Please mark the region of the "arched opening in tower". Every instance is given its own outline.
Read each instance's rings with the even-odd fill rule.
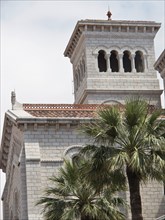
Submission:
[[[124,72],[131,72],[132,70],[131,63],[130,52],[128,51],[124,51],[123,56],[123,64]]]
[[[107,65],[105,57],[105,51],[101,50],[98,52],[98,64],[99,72],[106,72],[107,70]]]
[[[136,72],[144,72],[144,66],[143,53],[140,51],[136,51],[135,56],[135,66]]]
[[[113,50],[112,52],[111,50],[110,61],[110,67],[112,72],[119,72],[118,56],[118,55],[117,51]]]

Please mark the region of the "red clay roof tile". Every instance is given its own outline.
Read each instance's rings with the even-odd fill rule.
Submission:
[[[94,113],[97,108],[101,106],[100,105],[94,104],[23,104],[23,109],[27,112],[33,116],[38,117],[55,117],[59,118],[64,117],[83,118],[92,118],[94,117]]]
[[[30,114],[35,117],[57,118],[91,118],[95,117],[95,111],[103,106],[104,105],[94,104],[23,104],[23,109]],[[150,104],[149,108],[151,112],[156,108]],[[122,110],[124,106],[123,105],[119,105],[119,106]],[[164,115],[161,116],[164,117]]]

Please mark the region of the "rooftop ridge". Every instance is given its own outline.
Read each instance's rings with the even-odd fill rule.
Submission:
[[[153,21],[143,20],[116,20],[110,19],[112,20],[98,19],[85,19],[83,20],[84,19],[77,21],[79,22],[105,22],[109,23],[118,22],[122,22],[137,23],[146,23],[159,24],[160,22]]]
[[[93,118],[95,113],[97,110],[103,108],[101,107],[109,106],[109,104],[23,104],[23,110],[35,117],[50,117],[50,118],[54,117],[59,118],[63,117],[83,118]]]
[[[66,118],[70,117],[75,118],[89,118],[87,117],[93,118],[97,110],[115,105],[118,106],[121,111],[123,111],[124,107],[124,105],[117,103],[105,103],[101,104],[23,104],[23,110],[31,115],[35,117],[46,117],[50,118],[54,117],[57,118],[62,117]],[[149,105],[149,111],[151,112],[155,110],[157,106]]]
[[[24,105],[23,103],[23,109],[26,110],[86,110],[95,109],[101,105],[95,104],[29,104],[25,103]]]

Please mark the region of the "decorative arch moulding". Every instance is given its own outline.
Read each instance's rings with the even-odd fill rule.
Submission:
[[[143,47],[138,47],[140,46],[136,47],[125,46],[121,47],[117,46],[108,47],[100,45],[101,46],[96,47],[93,51],[92,54],[94,55],[98,55],[98,52],[101,50],[103,50],[107,53],[105,54],[109,54],[110,56],[110,52],[114,50],[118,52],[119,55],[123,53],[123,52],[127,50],[130,51],[130,52],[135,54],[136,51],[142,51],[143,53],[143,55],[148,55],[148,51]]]

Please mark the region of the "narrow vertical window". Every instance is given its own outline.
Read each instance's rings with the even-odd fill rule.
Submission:
[[[81,61],[80,66],[81,78],[81,80],[83,80],[84,74],[83,65]]]
[[[78,81],[77,72],[74,79],[75,79],[75,91],[77,91],[78,87]]]
[[[78,69],[77,74],[77,90],[80,84],[80,74]]]
[[[79,86],[80,84],[80,83],[82,80],[82,76],[80,66],[78,69],[79,82]]]
[[[10,219],[13,220],[13,212],[11,210],[10,215]]]
[[[131,72],[132,71],[131,64],[131,60],[130,55],[131,55],[129,51],[124,51],[123,56],[123,64],[124,72]]]
[[[82,62],[83,66],[83,71],[85,77],[86,68],[85,63],[85,61],[84,58]]]
[[[113,50],[112,52],[111,50],[110,61],[110,67],[112,72],[119,72],[119,66],[118,59],[118,55],[117,51]]]
[[[98,52],[98,64],[99,72],[106,72],[107,70],[107,65],[105,57],[105,51],[101,50]]]
[[[14,198],[15,196],[14,201],[15,199],[14,203],[15,207],[14,208],[14,218],[15,220],[19,220],[19,201],[18,194],[19,193],[15,192]]]
[[[135,56],[135,66],[136,72],[144,72],[144,66],[143,53],[140,51],[136,51]]]

